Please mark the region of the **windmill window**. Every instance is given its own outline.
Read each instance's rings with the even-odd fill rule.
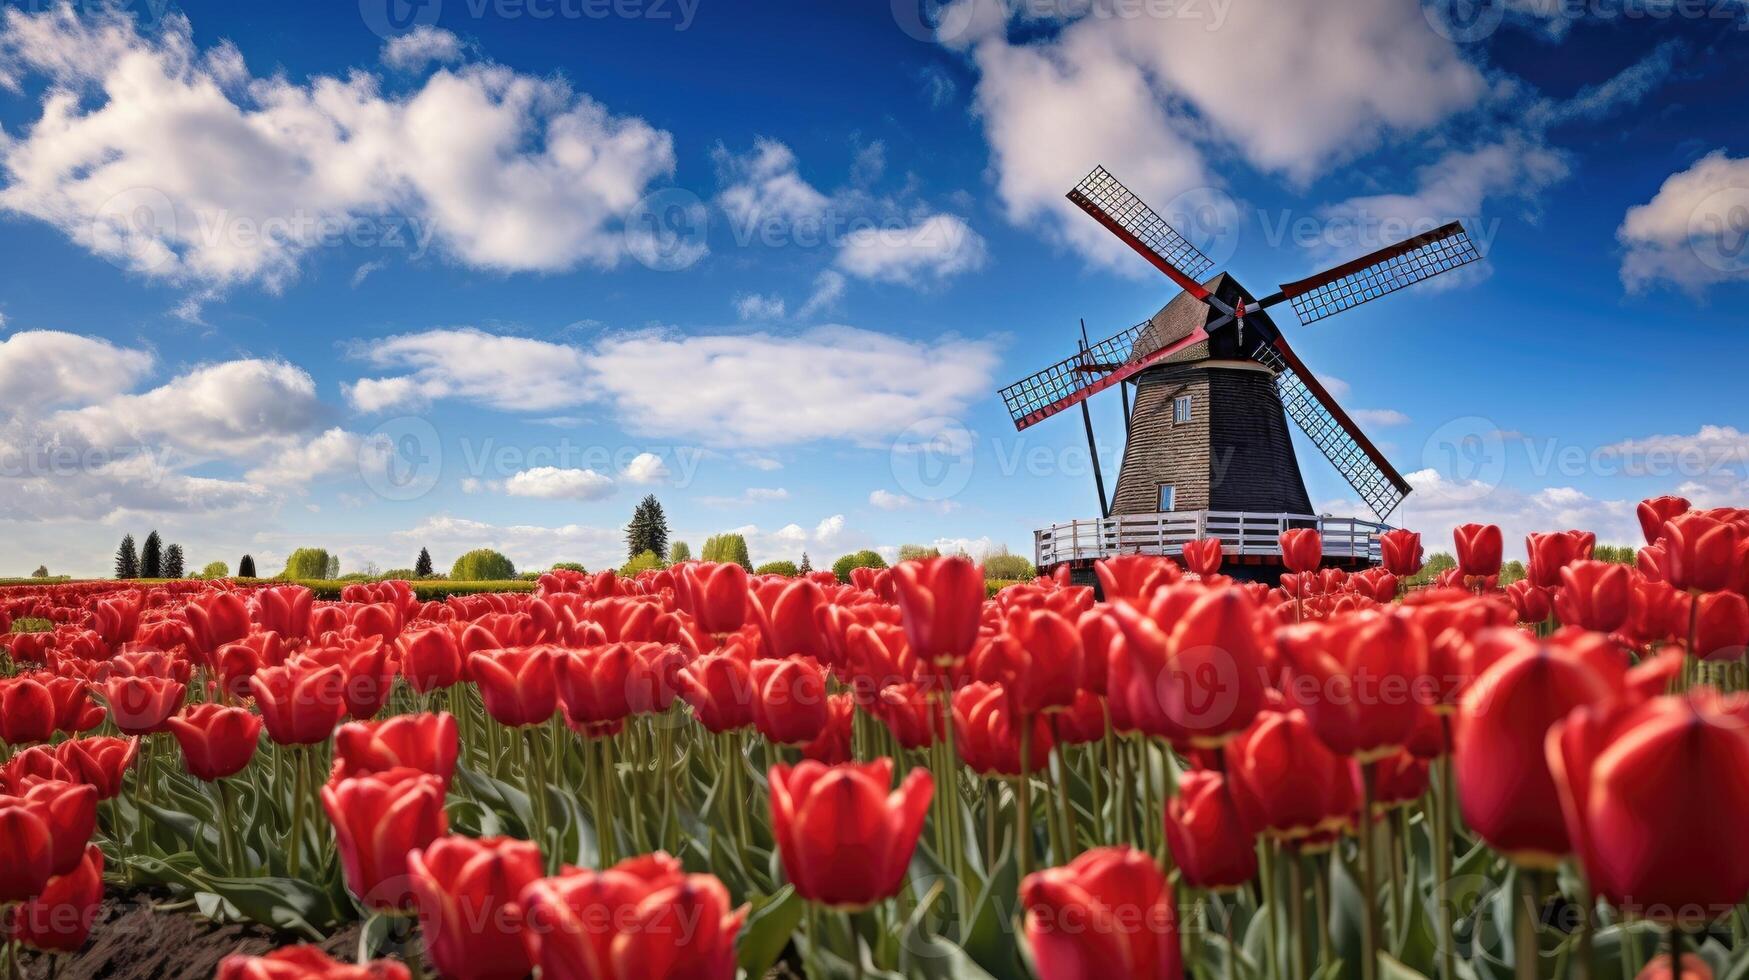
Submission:
[[[1173,424],[1183,424],[1191,421],[1192,407],[1192,397],[1187,395],[1177,397],[1174,401],[1173,414]]]
[[[1169,512],[1175,509],[1175,486],[1168,484],[1161,484],[1158,489],[1159,507],[1159,512]]]

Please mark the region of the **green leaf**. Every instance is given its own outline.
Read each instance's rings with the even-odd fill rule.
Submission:
[[[995,980],[992,976],[971,959],[963,949],[929,932],[927,928],[928,913],[945,892],[948,885],[946,878],[940,878],[920,901],[902,930],[901,969],[907,976],[921,977],[925,980]]]
[[[456,774],[471,794],[500,818],[508,834],[526,839],[530,836],[528,829],[533,823],[531,806],[527,795],[509,784],[483,773],[476,772],[464,766],[457,766]]]
[[[1428,980],[1427,975],[1408,966],[1386,953],[1381,952],[1378,956],[1378,977],[1382,980]]]
[[[738,963],[749,978],[763,978],[783,953],[798,925],[805,909],[805,902],[787,885],[775,894],[755,899],[751,910],[738,939]]]
[[[974,900],[968,928],[962,942],[965,952],[987,972],[1001,980],[1019,980],[1021,975],[1015,937],[1019,930],[1016,924],[1018,887],[1018,868],[1012,846],[1003,852],[982,891]]]

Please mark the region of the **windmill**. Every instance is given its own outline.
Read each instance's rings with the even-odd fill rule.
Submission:
[[[1089,443],[1102,518],[1037,531],[1040,567],[1125,551],[1176,552],[1176,545],[1193,537],[1220,536],[1239,564],[1280,562],[1274,538],[1278,528],[1314,524],[1325,528],[1326,555],[1362,565],[1376,555],[1376,523],[1314,517],[1285,421],[1290,417],[1383,522],[1412,489],[1294,352],[1266,310],[1287,302],[1302,324],[1310,324],[1474,261],[1480,256],[1461,224],[1453,222],[1255,297],[1227,272],[1204,279],[1214,263],[1102,167],[1096,167],[1066,196],[1154,266],[1182,290],[1153,317],[1104,340],[1088,343],[1084,324],[1077,353],[1000,391],[1018,431],[1079,404]],[[1115,491],[1108,499],[1087,399],[1113,386],[1120,390],[1127,437]]]

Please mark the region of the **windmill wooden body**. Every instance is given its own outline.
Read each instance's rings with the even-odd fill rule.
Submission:
[[[1266,310],[1286,301],[1302,323],[1312,323],[1480,258],[1462,226],[1454,222],[1256,297],[1226,272],[1203,280],[1213,263],[1103,168],[1097,168],[1067,196],[1172,280],[1182,290],[1151,318],[1095,344],[1083,340],[1076,354],[1001,390],[1018,430],[1079,404],[1093,459],[1102,516],[1093,521],[1074,521],[1035,532],[1038,565],[1045,569],[1067,562],[1082,571],[1099,557],[1128,552],[1176,554],[1186,539],[1221,537],[1231,573],[1271,579],[1280,572],[1279,531],[1311,525],[1323,531],[1327,564],[1358,567],[1377,561],[1377,536],[1411,487],[1296,355]],[[1313,514],[1288,426],[1290,418],[1347,480],[1377,520]],[[1093,394],[1117,386],[1123,400],[1127,439],[1114,492],[1107,497],[1087,401]]]

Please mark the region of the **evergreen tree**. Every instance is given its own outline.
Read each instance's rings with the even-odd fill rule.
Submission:
[[[141,548],[139,565],[140,577],[151,579],[163,578],[163,565],[162,542],[158,533],[154,530],[148,534]]]
[[[139,563],[134,538],[129,534],[124,536],[115,558],[115,578],[120,579],[134,579],[139,577]]]
[[[179,579],[185,576],[185,562],[183,550],[179,544],[172,542],[165,551],[163,566],[163,577],[171,579]]]
[[[808,555],[804,550],[798,570],[799,575],[806,575],[812,572],[812,566]]]
[[[245,554],[238,562],[238,577],[245,578],[253,578],[257,577],[255,562],[252,555]]]
[[[434,568],[428,549],[422,547],[415,564],[414,569],[415,576],[419,578],[428,578],[433,574]]]
[[[636,506],[631,522],[626,529],[626,538],[628,550],[628,559],[635,559],[644,552],[648,551],[660,556],[668,553],[669,531],[664,513],[660,504],[653,494],[647,496]]]

